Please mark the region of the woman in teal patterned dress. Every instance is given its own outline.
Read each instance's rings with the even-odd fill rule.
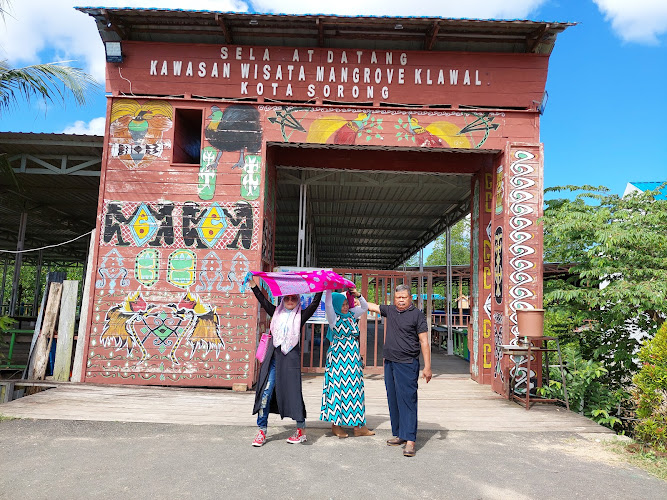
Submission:
[[[353,289],[352,294],[357,296],[359,305],[349,310],[347,297],[341,293],[330,292],[326,294],[325,306],[327,320],[329,324],[327,335],[330,345],[327,352],[320,420],[332,422],[332,433],[340,438],[349,436],[341,426],[354,427],[354,436],[366,436],[375,435],[366,427],[364,386],[362,364],[359,346],[359,331],[357,319],[368,310],[366,300]]]

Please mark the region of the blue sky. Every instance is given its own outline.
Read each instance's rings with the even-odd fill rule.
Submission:
[[[308,0],[190,0],[186,6],[192,9],[270,12],[440,16],[447,17],[525,19],[580,23],[560,34],[551,58],[547,88],[549,99],[541,123],[541,138],[545,148],[545,187],[569,184],[607,185],[614,193],[622,194],[627,182],[667,180],[667,0],[469,0],[465,1],[421,0],[417,6],[393,0],[338,0],[327,6]],[[14,0],[0,36],[1,56],[15,66],[69,59],[101,79],[103,74],[103,50],[92,19],[73,10],[73,5],[85,5],[81,0]],[[65,107],[50,104],[47,109],[39,102],[25,103],[1,116],[0,131],[35,132],[101,133],[104,124],[105,96],[100,92],[83,108],[68,101]],[[117,6],[179,8],[184,5],[182,1],[102,0],[96,5]]]

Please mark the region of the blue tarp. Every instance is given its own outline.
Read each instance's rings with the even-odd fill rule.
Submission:
[[[447,298],[439,294],[432,294],[431,297],[432,300],[444,300]],[[412,298],[413,300],[417,300],[417,294],[412,294]],[[427,300],[427,294],[422,294],[422,298],[423,300]]]

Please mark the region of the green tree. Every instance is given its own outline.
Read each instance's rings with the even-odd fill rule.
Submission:
[[[89,75],[79,68],[67,66],[64,62],[40,64],[19,68],[12,68],[6,60],[0,60],[0,116],[10,109],[18,106],[22,99],[29,101],[35,97],[41,98],[46,102],[59,102],[64,103],[66,95],[72,95],[78,104],[85,104],[87,95],[93,90],[97,90],[102,87]],[[0,16],[4,20],[10,2],[6,0],[0,0]]]
[[[637,419],[635,423],[635,436],[641,441],[650,445],[663,452],[667,451],[667,324],[663,324],[653,339],[646,342],[638,352],[638,356],[642,364],[642,368],[634,377],[633,397],[637,405]]]
[[[470,222],[469,218],[464,218],[451,227],[451,259],[452,265],[466,265],[470,264]],[[442,265],[447,265],[446,242],[446,234],[442,233],[436,240],[433,251],[428,257],[425,264],[429,266]]]
[[[417,253],[404,262],[400,267],[402,268],[403,266],[408,267],[418,267],[419,265],[419,254]]]
[[[657,192],[647,192],[623,198],[610,194],[606,187],[566,186],[546,190],[546,192],[570,192],[574,197],[548,200],[543,218],[545,238],[545,260],[574,264],[567,278],[545,281],[545,305],[552,314],[552,318],[561,318],[564,323],[560,338],[577,344],[584,359],[602,362],[608,372],[605,381],[611,390],[626,386],[637,367],[634,356],[643,333],[653,336],[664,320],[667,309],[667,200],[656,199]],[[559,325],[550,325],[553,330],[559,330]]]

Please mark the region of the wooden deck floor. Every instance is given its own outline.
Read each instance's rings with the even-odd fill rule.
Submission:
[[[0,415],[20,418],[169,423],[173,424],[255,426],[255,417],[251,415],[254,398],[253,391],[242,393],[227,390],[79,384],[68,384],[0,405]],[[564,432],[591,433],[612,432],[583,417],[550,404],[535,405],[530,411],[493,393],[489,387],[480,385],[465,377],[436,377],[427,385],[421,379],[419,386],[419,429],[440,430],[515,432]],[[390,429],[383,378],[379,376],[371,376],[365,379],[366,392],[367,420],[371,428]],[[307,424],[311,427],[329,427],[326,423],[318,421],[322,386],[322,376],[305,376],[303,386],[304,398],[309,417]],[[272,415],[269,421],[270,426],[292,426],[293,422],[287,419],[283,421]]]

